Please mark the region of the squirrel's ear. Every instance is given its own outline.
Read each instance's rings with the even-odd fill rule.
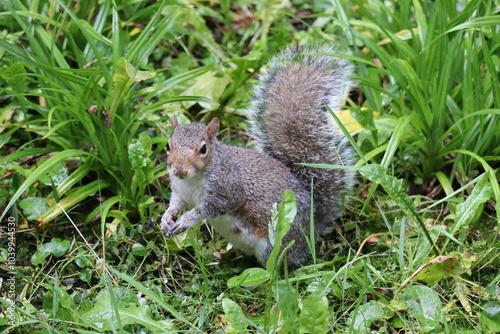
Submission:
[[[171,123],[172,129],[175,129],[178,125],[178,121],[176,117],[177,116],[173,116],[171,119]]]
[[[207,126],[206,132],[211,142],[215,138],[220,127],[219,119],[216,116]]]

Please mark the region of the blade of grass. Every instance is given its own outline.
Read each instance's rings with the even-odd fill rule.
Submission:
[[[199,333],[203,333],[204,332],[200,329],[172,307],[163,301],[163,298],[154,293],[147,287],[141,283],[137,281],[132,277],[126,274],[119,271],[112,267],[108,267],[109,271],[123,280],[142,293],[160,306],[162,307],[174,316],[175,318],[191,327],[191,329]]]
[[[402,185],[402,181],[386,174],[386,170],[383,166],[373,164],[364,166],[359,169],[361,175],[366,178],[381,185],[387,192],[392,199],[396,202],[398,206],[410,219],[418,224],[425,237],[428,241],[436,255],[440,255],[440,252],[429,233],[422,218],[416,210],[414,205],[404,190]]]
[[[53,206],[39,217],[38,222],[41,227],[52,220],[58,216],[66,210],[66,211],[86,198],[110,186],[111,184],[104,180],[96,180],[82,186],[72,189],[71,193],[59,201],[59,205],[55,205]]]
[[[81,150],[65,150],[67,151],[57,153],[53,156],[49,158],[45,161],[29,175],[26,179],[12,196],[12,197],[6,206],[1,216],[0,217],[0,221],[4,217],[20,196],[35,182],[48,170],[58,164],[59,162],[71,159],[80,158],[90,154],[86,152]]]

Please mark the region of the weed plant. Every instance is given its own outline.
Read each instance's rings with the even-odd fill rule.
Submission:
[[[0,251],[0,330],[5,333],[377,333],[500,333],[500,248],[499,235],[500,199],[499,175],[500,139],[500,3],[496,0],[427,1],[423,0],[239,1],[200,2],[179,0],[139,1],[4,0],[0,4],[0,211],[2,217]],[[358,151],[359,182],[335,233],[316,240],[311,263],[294,271],[280,270],[283,257],[273,253],[264,269],[238,254],[204,224],[168,240],[155,223],[167,207],[170,194],[164,161],[170,117],[175,114],[185,122],[220,118],[225,129],[220,139],[234,145],[247,145],[245,111],[251,96],[251,85],[267,59],[285,47],[297,44],[332,44],[356,65],[356,85],[345,104],[349,113],[338,114],[346,134]],[[296,212],[293,194],[287,192],[274,217],[277,246]]]

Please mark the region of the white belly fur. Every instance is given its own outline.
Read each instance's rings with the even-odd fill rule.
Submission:
[[[229,214],[226,214],[212,219],[208,221],[214,228],[221,235],[236,248],[249,255],[255,256],[260,263],[265,264],[269,246],[268,238],[256,237],[252,230],[235,217]],[[201,204],[206,196],[206,188],[201,177],[196,177],[188,179],[180,179],[176,177],[171,177],[171,184],[174,191],[178,193],[189,209]],[[234,231],[239,231],[239,233],[234,233]]]
[[[259,237],[255,236],[252,230],[244,225],[242,222],[235,217],[229,214],[226,214],[210,220],[208,221],[213,226],[215,230],[230,242],[235,248],[240,250],[247,254],[255,256],[260,263],[265,264],[269,243],[267,238]],[[236,229],[240,233],[233,233]]]

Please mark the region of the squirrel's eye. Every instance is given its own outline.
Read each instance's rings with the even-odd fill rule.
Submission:
[[[205,154],[207,150],[206,145],[207,144],[202,144],[204,145],[200,148],[200,152],[201,154]]]
[[[170,151],[170,147],[168,143],[167,142],[166,149],[168,151]]]

